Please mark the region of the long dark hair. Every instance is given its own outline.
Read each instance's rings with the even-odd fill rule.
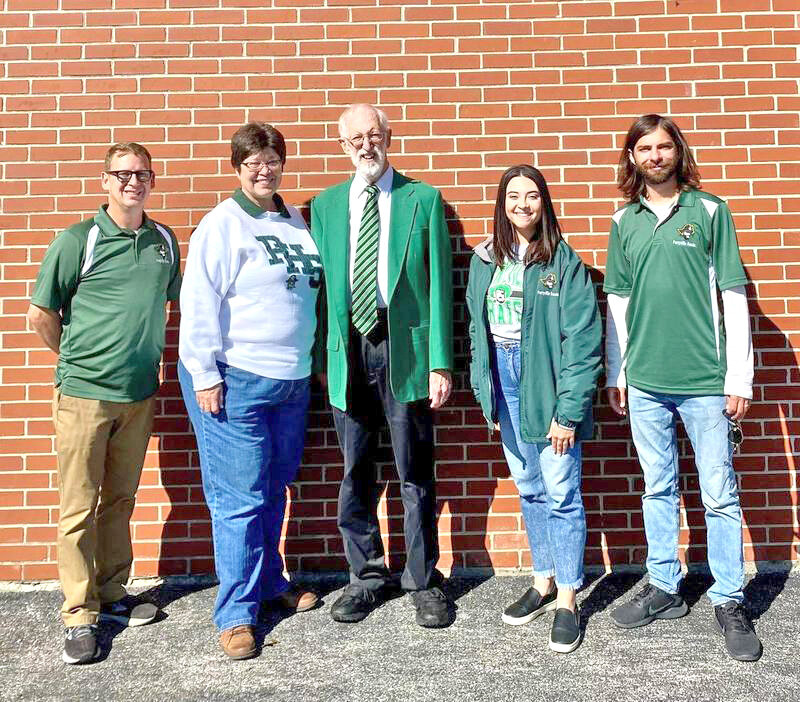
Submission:
[[[493,246],[495,262],[502,267],[506,259],[514,260],[518,238],[505,210],[505,201],[508,184],[514,177],[522,176],[531,180],[535,183],[539,191],[541,202],[540,216],[535,226],[534,234],[525,251],[523,258],[523,264],[538,263],[545,264],[551,261],[562,238],[562,232],[555,213],[547,184],[544,177],[538,169],[525,163],[511,167],[504,172],[499,182],[494,213]]]
[[[634,122],[628,131],[620,157],[617,175],[617,185],[630,203],[636,201],[645,193],[646,187],[644,177],[638,171],[630,159],[636,144],[641,138],[660,128],[664,129],[669,135],[676,147],[677,156],[676,171],[677,184],[681,190],[700,187],[700,174],[688,144],[680,129],[671,118],[655,114],[646,114]]]

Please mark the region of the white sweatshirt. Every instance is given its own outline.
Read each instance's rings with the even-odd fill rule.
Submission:
[[[216,361],[265,377],[283,380],[306,378],[311,372],[311,351],[316,331],[316,303],[322,269],[317,249],[299,212],[278,199],[279,212],[264,212],[238,191],[233,196],[223,201],[203,218],[191,238],[180,297],[181,317],[179,340],[179,357],[191,375],[195,391],[207,389],[221,382]]]

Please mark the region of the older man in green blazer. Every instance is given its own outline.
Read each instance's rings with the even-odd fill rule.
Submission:
[[[403,502],[406,564],[399,584],[413,597],[418,625],[429,627],[448,626],[453,620],[453,607],[440,588],[441,576],[435,568],[438,558],[432,412],[446,402],[452,388],[452,299],[451,250],[441,196],[436,189],[394,171],[386,158],[392,135],[385,113],[370,105],[359,104],[347,108],[339,119],[340,144],[355,166],[354,178],[325,190],[312,202],[312,234],[317,244],[325,271],[327,310],[327,384],[337,434],[344,458],[344,474],[339,494],[338,523],[350,569],[350,584],[331,608],[334,621],[360,622],[386,597],[390,576],[385,563],[377,511],[379,496],[375,459],[379,430],[388,423]]]

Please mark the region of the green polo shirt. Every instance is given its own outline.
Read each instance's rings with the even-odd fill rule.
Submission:
[[[721,321],[718,291],[746,284],[747,278],[741,263],[735,230],[730,211],[725,202],[710,194],[697,190],[683,191],[669,215],[661,223],[644,199],[624,206],[614,214],[609,241],[604,291],[630,298],[627,315],[628,343],[626,354],[626,373],[629,384],[646,391],[690,395],[722,395],[726,369],[724,329]]]
[[[107,213],[105,204],[94,217],[72,226],[58,235],[47,250],[38,275],[31,300],[34,305],[61,312],[63,324],[55,383],[65,395],[115,402],[136,402],[151,396],[157,391],[159,364],[165,341],[165,307],[167,300],[178,300],[181,281],[178,244],[171,230],[145,217],[142,225],[136,232],[119,228]]]

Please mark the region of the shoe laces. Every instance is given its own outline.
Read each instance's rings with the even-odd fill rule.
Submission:
[[[647,584],[632,598],[632,602],[637,604],[645,601],[651,598],[655,595],[655,589],[651,584]]]
[[[427,589],[416,592],[416,597],[425,598],[423,599],[439,600],[447,603],[447,598],[440,588],[435,587]]]
[[[726,627],[730,627],[741,633],[747,633],[751,631],[751,625],[747,614],[741,603],[735,602],[729,602],[721,607],[721,611],[725,619]]]
[[[70,640],[77,640],[77,639],[89,636],[95,636],[97,628],[96,625],[79,625],[77,626],[67,628],[66,633],[66,638]]]
[[[350,583],[346,588],[344,594],[355,598],[361,599],[367,602],[371,603],[375,601],[376,597],[375,593],[371,590],[354,583]]]

